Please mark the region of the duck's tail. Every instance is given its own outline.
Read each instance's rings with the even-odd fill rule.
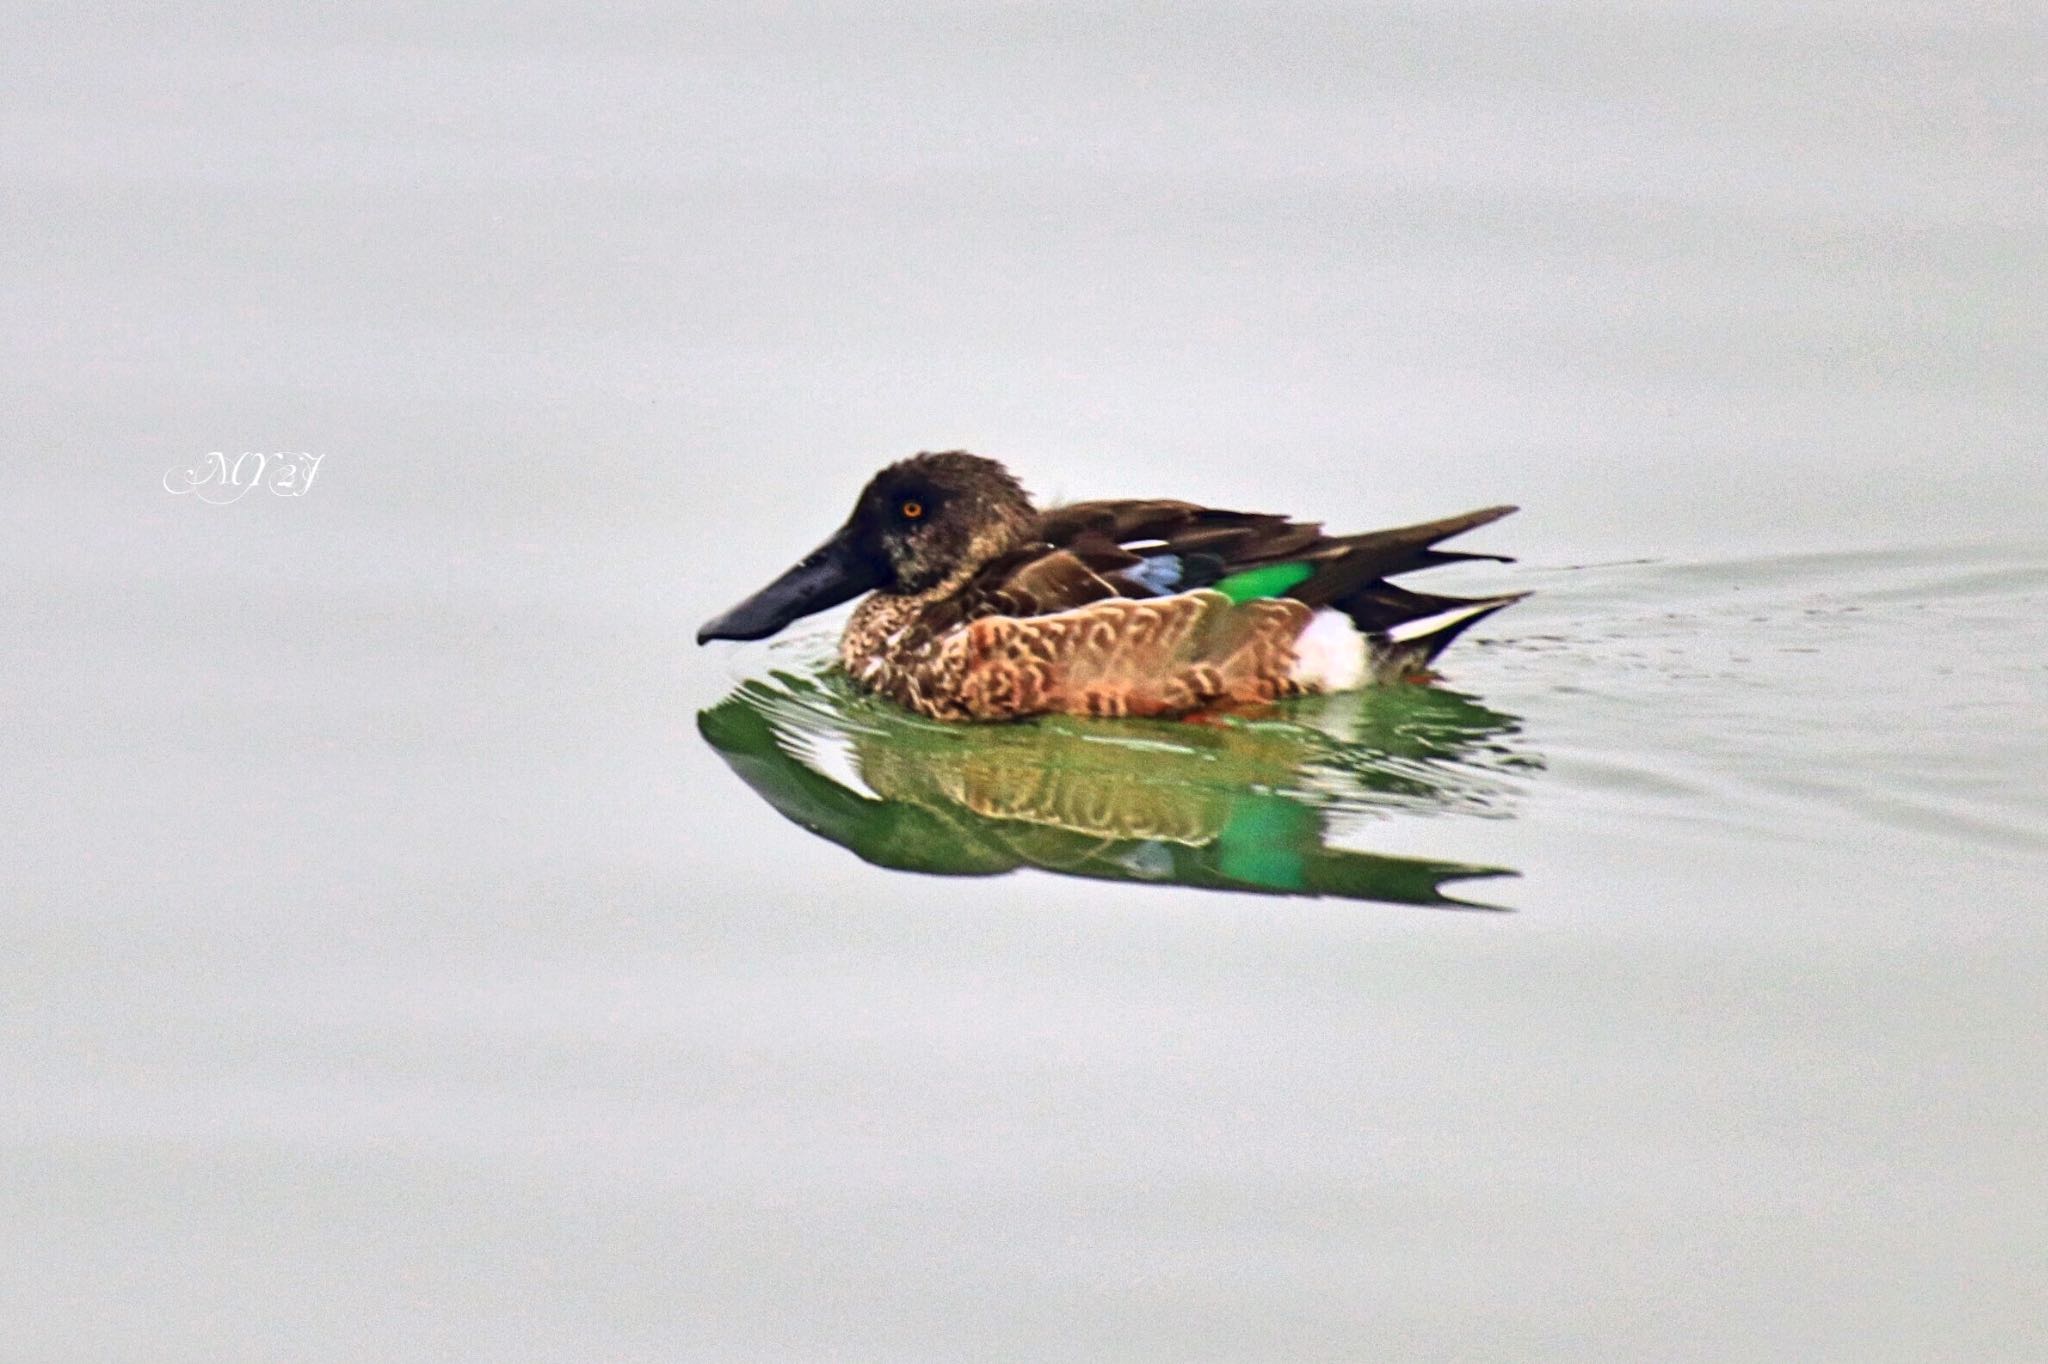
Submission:
[[[1491,615],[1531,595],[1526,591],[1485,598],[1453,598],[1403,592],[1411,601],[1402,604],[1406,607],[1424,609],[1396,622],[1368,626],[1353,613],[1353,617],[1368,634],[1377,680],[1395,680],[1422,671],[1465,630]]]

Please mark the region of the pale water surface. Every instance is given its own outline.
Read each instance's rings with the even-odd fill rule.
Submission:
[[[0,905],[0,1355],[10,1361],[1584,1359],[2034,1360],[2047,1356],[2048,894],[2048,299],[2048,33],[2025,6],[1635,6],[1567,4],[361,9],[17,7],[4,50],[5,324]],[[1441,572],[1432,586],[1537,589],[1447,655],[1441,687],[1320,700],[1219,726],[1072,724],[944,732],[854,698],[827,668],[831,620],[764,647],[695,649],[693,628],[822,538],[876,463],[949,444],[1003,456],[1044,496],[1175,495],[1373,526],[1512,499],[1526,511],[1472,538],[1523,560]],[[311,489],[212,506],[161,481],[219,449],[318,453]]]

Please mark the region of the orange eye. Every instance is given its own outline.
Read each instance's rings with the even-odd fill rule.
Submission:
[[[924,509],[921,503],[913,500],[904,502],[901,507],[901,513],[907,519],[918,519],[923,515]]]

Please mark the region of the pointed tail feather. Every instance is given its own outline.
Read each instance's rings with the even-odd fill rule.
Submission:
[[[1375,639],[1376,670],[1382,677],[1397,677],[1424,668],[1467,629],[1495,613],[1531,595],[1526,591],[1488,598],[1476,599],[1431,598],[1431,602],[1444,603],[1444,608],[1380,630]]]
[[[1334,537],[1322,543],[1313,559],[1318,569],[1312,578],[1289,593],[1313,605],[1342,604],[1355,594],[1382,584],[1386,579],[1432,567],[1477,558],[1499,557],[1435,548],[1440,542],[1492,523],[1518,510],[1513,506],[1504,504],[1434,521],[1361,534]]]

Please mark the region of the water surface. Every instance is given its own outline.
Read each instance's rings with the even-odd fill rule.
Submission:
[[[2013,7],[1735,5],[1643,10],[1572,4],[703,7],[22,12],[5,56],[4,438],[0,902],[0,1353],[21,1361],[1050,1359],[2040,1359],[2048,1079],[2048,520],[2042,19]],[[1536,590],[1448,653],[1441,685],[1314,702],[1227,725],[936,731],[856,700],[823,668],[832,622],[774,646],[696,650],[693,629],[823,537],[885,458],[955,444],[1004,458],[1043,497],[1179,496],[1372,528],[1513,500],[1526,510],[1472,538],[1522,561],[1433,575],[1446,591]],[[215,449],[321,453],[306,495],[206,505],[162,482]]]

